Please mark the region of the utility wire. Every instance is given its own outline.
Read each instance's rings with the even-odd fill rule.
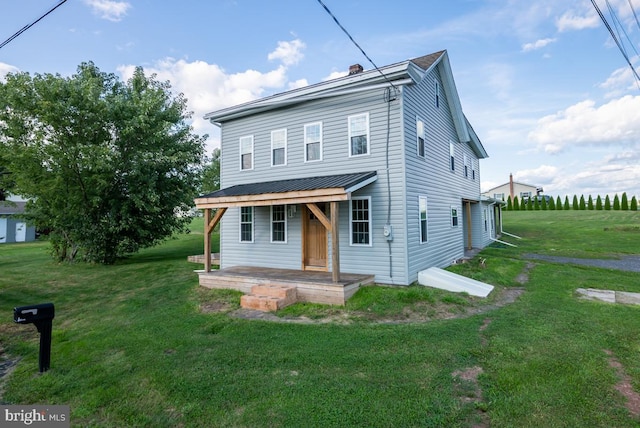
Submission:
[[[373,61],[366,53],[363,49],[354,39],[341,23],[340,23],[336,17],[323,2],[322,0],[317,0],[318,2],[333,19],[335,22],[349,38],[353,44],[357,47],[364,56],[391,86],[397,91],[398,89],[379,68]]]
[[[636,23],[637,24],[639,29],[640,29],[640,21],[633,5],[631,0],[628,0],[629,5],[633,13]]]
[[[621,44],[617,38],[613,30],[607,21],[606,18],[600,9],[595,0],[591,0],[592,5],[593,5],[605,26],[621,52],[627,63],[631,69],[636,79],[636,83],[640,82],[640,77],[629,59],[629,58]]]
[[[0,43],[0,49],[8,44],[41,20],[67,1],[68,0],[60,0],[60,2],[58,3],[41,16],[31,23],[26,25],[19,30],[7,39],[4,42]]]

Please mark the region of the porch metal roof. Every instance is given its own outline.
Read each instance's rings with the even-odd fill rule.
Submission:
[[[254,206],[284,204],[291,204],[315,202],[348,200],[351,193],[377,180],[376,170],[358,173],[311,177],[236,185],[195,198],[196,208],[214,208],[234,206]]]

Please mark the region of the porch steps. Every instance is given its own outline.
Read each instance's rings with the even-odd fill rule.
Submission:
[[[241,308],[265,311],[276,311],[294,303],[297,301],[297,292],[296,287],[290,287],[282,285],[272,284],[264,284],[260,285],[256,285],[251,288],[251,293],[241,296]]]

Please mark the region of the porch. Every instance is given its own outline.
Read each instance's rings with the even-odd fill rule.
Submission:
[[[322,271],[297,270],[243,266],[236,266],[217,270],[208,271],[204,270],[195,271],[199,274],[199,285],[213,289],[232,289],[240,291],[248,295],[252,294],[256,287],[261,287],[259,293],[268,293],[267,288],[295,289],[295,301],[302,302],[343,305],[360,287],[374,283],[374,275],[341,273],[338,282],[334,281],[332,272]]]

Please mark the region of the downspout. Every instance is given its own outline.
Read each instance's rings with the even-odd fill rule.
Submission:
[[[387,239],[389,256],[389,277],[393,283],[392,246],[392,240],[393,238],[391,226],[391,195],[390,172],[390,165],[389,161],[390,149],[390,118],[391,102],[398,98],[397,89],[389,87],[387,87],[384,94],[384,98],[387,105],[387,118],[386,141],[386,168],[387,190],[387,219],[385,227],[385,235],[387,235]]]

